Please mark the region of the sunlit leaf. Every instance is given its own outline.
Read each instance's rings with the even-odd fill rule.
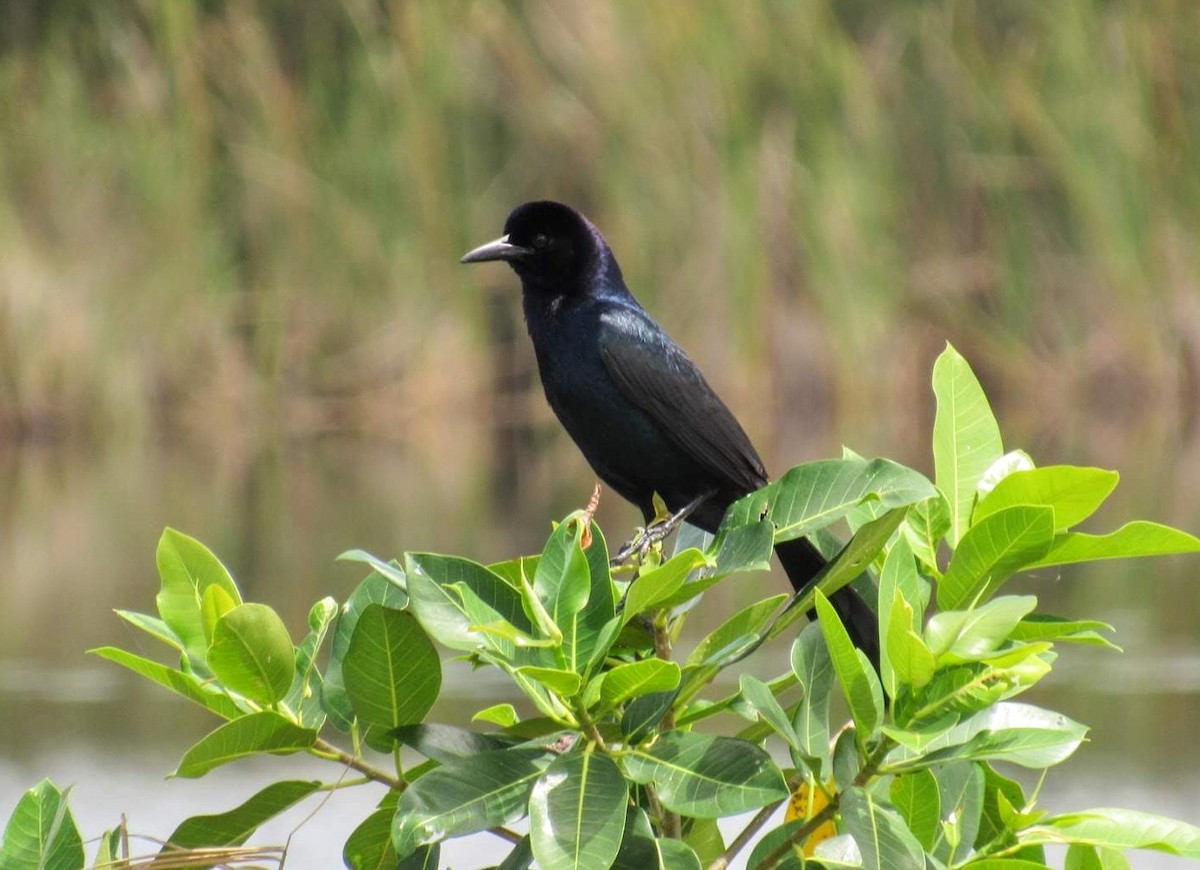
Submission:
[[[921,770],[894,777],[890,786],[889,795],[890,801],[904,820],[907,826],[925,850],[931,851],[938,833],[941,816],[941,803],[937,779],[930,770]]]
[[[755,711],[761,720],[765,722],[795,750],[801,751],[801,746],[792,722],[767,684],[751,674],[742,674],[739,680],[739,686],[743,698]]]
[[[505,749],[443,764],[411,783],[401,797],[393,822],[393,842],[401,859],[412,853],[420,846],[510,823],[524,815],[532,786],[542,772],[536,761],[542,753],[532,750]]]
[[[833,686],[834,671],[821,627],[816,623],[811,623],[802,630],[793,644],[790,655],[791,668],[803,690],[803,694],[794,714],[793,721],[801,753],[814,767],[813,773],[819,779],[824,779],[828,773],[830,732],[829,727],[829,709]]]
[[[1051,817],[1025,832],[1025,839],[1031,842],[1058,843],[1082,843],[1119,849],[1132,848],[1148,849],[1193,859],[1200,859],[1200,827],[1157,815],[1130,810],[1102,808]]]
[[[238,806],[224,813],[194,816],[181,823],[170,836],[159,855],[168,856],[172,851],[208,847],[241,845],[265,822],[286,810],[320,788],[321,783],[316,781],[280,781],[267,786]]]
[[[867,500],[875,501],[881,509],[887,510],[913,504],[936,495],[936,491],[928,480],[918,472],[885,459],[843,459],[818,461],[797,466],[769,485],[737,501],[726,513],[718,538],[729,529],[755,523],[767,516],[776,526],[775,541],[779,542],[799,537],[826,526],[845,516],[857,505]]]
[[[115,647],[100,647],[89,652],[116,663],[227,719],[234,719],[246,713],[229,695],[210,682],[205,681],[193,674],[179,671],[156,662]]]
[[[343,663],[345,684],[354,712],[361,723],[371,726],[380,737],[398,726],[420,722],[437,699],[441,686],[441,667],[437,651],[412,613],[372,603],[364,609],[356,625]],[[383,748],[387,741],[382,739],[377,745]]]
[[[555,758],[534,785],[529,801],[530,833],[533,852],[539,866],[548,870],[580,870],[610,866],[618,853],[625,825],[628,787],[624,777],[614,761],[607,755],[597,752],[575,752]]]
[[[685,550],[672,557],[660,566],[640,574],[629,587],[625,597],[623,618],[626,623],[636,616],[660,608],[678,592],[691,572],[707,562],[707,558],[700,550]]]
[[[883,709],[882,689],[870,661],[861,650],[856,649],[830,602],[818,591],[816,597],[816,610],[833,666],[857,727],[861,739],[865,741],[873,736],[881,720]]]
[[[648,694],[668,692],[676,688],[680,680],[680,670],[677,663],[654,658],[619,665],[606,673],[601,691],[601,701],[604,709],[613,709],[631,699]]]
[[[180,640],[193,665],[202,669],[208,644],[201,613],[201,602],[205,589],[211,585],[218,585],[237,605],[243,601],[229,572],[210,550],[198,541],[171,528],[166,528],[160,538],[156,554],[156,561],[162,585],[156,599],[159,613],[165,623]]]
[[[218,766],[256,754],[289,754],[312,746],[318,736],[314,730],[299,727],[279,714],[270,710],[244,716],[222,725],[192,746],[183,757],[174,775],[187,778],[200,777]]]
[[[987,599],[1017,570],[1034,564],[1046,554],[1053,540],[1054,514],[1052,508],[1018,506],[1004,509],[988,516],[970,528],[960,541],[943,579],[937,585],[937,602],[940,609],[964,608]]]
[[[936,768],[935,773],[938,788],[941,824],[933,851],[935,857],[947,864],[954,864],[964,859],[973,848],[979,828],[984,799],[984,776],[982,770],[977,764],[965,761],[952,761]],[[953,830],[954,836],[949,836],[949,830]]]
[[[672,730],[645,749],[635,749],[624,758],[627,774],[635,781],[643,784],[653,782],[660,800],[668,810],[699,818],[716,818],[753,810],[788,797],[788,791],[781,772],[761,748],[747,741]]]
[[[21,796],[10,817],[0,844],[0,856],[6,869],[19,870],[77,870],[85,865],[85,857],[81,836],[68,806],[66,792],[60,790],[47,778]]]
[[[933,736],[888,727],[884,730],[903,747],[888,764],[895,770],[909,770],[958,758],[973,760],[1000,760],[1035,769],[1055,765],[1066,759],[1077,749],[1087,732],[1088,728],[1062,715],[1030,705],[1002,701]]]
[[[1056,536],[1047,552],[1026,567],[1031,569],[1079,562],[1200,552],[1200,539],[1180,530],[1149,521],[1134,521],[1107,535],[1093,535],[1082,533],[1069,533]]]
[[[790,597],[786,593],[758,601],[735,613],[703,639],[688,657],[687,663],[692,665],[709,664],[721,664],[740,651],[750,639],[764,629],[780,605]]]
[[[295,651],[286,627],[277,613],[267,605],[252,603],[237,605],[219,618],[213,631],[213,640],[207,652],[207,662],[214,675],[228,688],[263,705],[274,704],[287,694],[295,674]]]
[[[338,613],[334,630],[329,661],[325,669],[321,686],[321,704],[332,722],[343,731],[349,730],[354,717],[353,709],[345,687],[343,664],[354,630],[363,611],[372,604],[380,604],[397,609],[403,608],[409,600],[406,593],[379,573],[373,571],[356,587]]]
[[[1119,479],[1118,472],[1095,468],[1068,466],[1048,466],[1040,468],[1017,471],[1005,477],[976,507],[973,518],[974,523],[1000,510],[1019,505],[1033,505],[1048,506],[1054,508],[1055,530],[1062,531],[1074,526],[1091,516],[1115,489]]]
[[[933,385],[937,405],[933,433],[933,447],[936,483],[949,503],[950,526],[948,532],[951,547],[957,546],[969,525],[978,483],[987,469],[1004,454],[1000,432],[986,397],[969,365],[953,346],[948,344],[934,364]]]
[[[925,870],[924,850],[896,811],[879,802],[867,791],[854,786],[842,795],[841,810],[844,830],[853,836],[861,854],[863,870]]]
[[[933,655],[940,658],[950,652],[965,661],[993,651],[1007,641],[1017,624],[1037,606],[1037,599],[1033,596],[1003,596],[967,611],[944,610],[931,618],[925,627],[925,641]]]

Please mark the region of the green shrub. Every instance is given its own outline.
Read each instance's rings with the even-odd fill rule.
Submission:
[[[1004,582],[1020,571],[1090,560],[1198,551],[1200,540],[1166,526],[1136,521],[1103,536],[1074,531],[1113,492],[1116,472],[1067,466],[1036,467],[1021,451],[1006,453],[986,399],[965,361],[950,347],[935,364],[934,482],[896,462],[853,455],[803,465],[733,505],[715,537],[686,529],[669,558],[656,548],[613,565],[601,530],[580,510],[556,526],[542,553],[487,566],[462,557],[411,552],[391,563],[357,551],[343,555],[373,569],[343,605],[326,598],[311,609],[308,634],[298,647],[269,606],[245,602],[226,568],[199,542],[168,528],[159,543],[157,615],[119,614],[173,649],[177,668],[111,646],[93,651],[210,710],[224,722],[185,753],[174,775],[192,778],[251,755],[307,753],[332,762],[331,781],[277,781],[227,812],[184,820],[157,857],[121,855],[122,828],[104,833],[95,866],[190,867],[284,859],[278,849],[241,847],[260,824],[315,792],[357,787],[380,789],[379,805],[345,841],[348,867],[435,867],[442,840],[475,834],[512,843],[504,868],[723,868],[745,848],[752,868],[819,866],[1020,870],[1045,866],[1044,845],[1067,844],[1067,867],[1124,867],[1123,849],[1147,848],[1200,859],[1200,829],[1161,817],[1113,808],[1051,815],[1003,771],[1006,764],[1041,771],[1068,759],[1088,732],[1084,724],[1014,699],[1051,672],[1059,643],[1111,646],[1104,623],[1042,614],[1033,595],[1000,595]],[[832,560],[811,593],[752,602],[676,660],[671,653],[688,606],[706,589],[736,574],[767,570],[774,543],[802,535],[828,548]],[[84,848],[62,793],[47,780],[19,802],[0,847],[0,867],[83,867]],[[441,689],[441,655],[446,651],[509,676],[523,701],[478,710],[475,729],[425,721]],[[736,694],[705,697],[716,676],[792,626],[813,607],[821,618],[795,636],[788,671],[766,680],[744,673]],[[850,581],[876,592],[882,657],[878,671],[850,641],[827,597]],[[754,812],[739,834],[727,842],[716,819]],[[705,731],[717,716],[745,719],[735,737]],[[835,692],[842,696],[852,718],[840,727],[829,717]],[[840,547],[825,529],[842,520],[852,536]],[[321,735],[348,733],[349,751]]]

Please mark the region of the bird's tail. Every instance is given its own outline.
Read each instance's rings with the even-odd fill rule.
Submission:
[[[878,672],[879,664],[879,627],[876,613],[857,591],[848,585],[834,593],[830,601],[847,631],[853,643],[866,654]],[[799,538],[777,544],[775,551],[796,592],[806,591],[827,561],[807,538]],[[815,614],[810,612],[810,618],[815,618]]]

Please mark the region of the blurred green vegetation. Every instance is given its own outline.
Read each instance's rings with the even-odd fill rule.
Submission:
[[[364,0],[5,0],[0,18],[0,438],[147,437],[166,431],[350,431],[437,438],[436,412],[484,415],[495,355],[484,282],[504,288],[513,318],[519,317],[510,275],[457,267],[462,251],[497,234],[508,208],[528,198],[558,197],[584,208],[610,237],[633,289],[704,366],[755,430],[778,442],[820,415],[879,413],[929,401],[925,378],[933,355],[950,338],[971,359],[991,393],[1065,429],[1118,419],[1153,422],[1157,434],[1187,432],[1197,400],[1200,336],[1200,5],[1191,0],[1011,0],[641,3]]]

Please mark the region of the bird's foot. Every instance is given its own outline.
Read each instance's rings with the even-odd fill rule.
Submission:
[[[711,493],[704,493],[673,514],[651,523],[623,545],[610,561],[614,567],[625,563],[635,556],[642,561],[650,550],[668,537],[678,528],[697,507],[710,497]]]

